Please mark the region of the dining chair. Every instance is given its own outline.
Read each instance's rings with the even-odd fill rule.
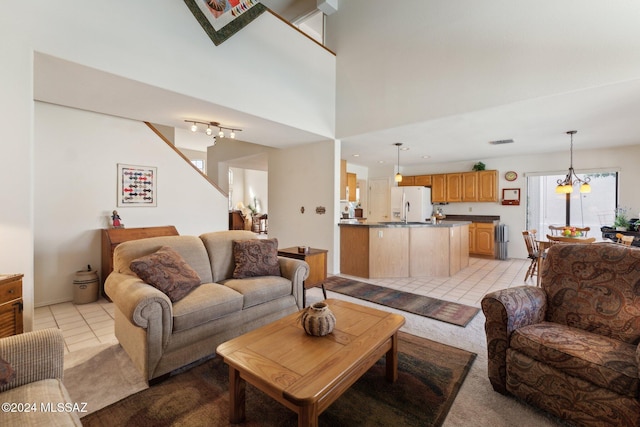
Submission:
[[[534,229],[530,230],[526,230],[522,231],[522,233],[528,253],[528,258],[532,260],[525,275],[525,281],[530,277],[538,274],[537,269],[538,263],[538,259],[540,255],[539,249],[536,237],[537,230]]]
[[[586,238],[582,237],[571,237],[555,236],[547,234],[547,238],[550,244],[561,243],[592,243],[596,241],[595,237]]]
[[[551,235],[556,236],[560,235],[561,233],[563,229],[564,231],[565,226],[561,226],[549,225],[549,228]]]
[[[622,244],[626,246],[631,246],[634,239],[634,236],[629,236],[619,233],[616,234],[616,239],[617,239],[616,243]]]

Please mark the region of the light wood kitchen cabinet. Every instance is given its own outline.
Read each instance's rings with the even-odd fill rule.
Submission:
[[[478,201],[478,172],[467,172],[462,174],[462,202],[474,202]]]
[[[446,178],[446,174],[436,174],[432,176],[432,180],[431,193],[432,203],[443,203],[447,201],[447,197],[446,186],[447,183]]]
[[[376,278],[395,277],[409,277],[409,228],[404,227],[390,228],[369,228],[369,269],[370,277]]]
[[[341,160],[340,165],[340,200],[347,200],[347,164],[346,160]]]
[[[456,173],[452,174],[445,174],[446,182],[446,202],[462,202],[462,173]]]
[[[497,170],[486,170],[484,171],[477,171],[477,202],[498,202],[497,189]]]
[[[341,273],[360,277],[369,278],[369,239],[370,229],[367,227],[357,227],[340,227],[340,267]]]
[[[414,185],[419,186],[431,186],[432,184],[432,179],[431,175],[417,175],[419,176],[414,176]]]
[[[356,201],[356,197],[357,195],[356,191],[357,185],[357,175],[353,173],[347,173],[347,200],[350,201]]]
[[[398,186],[412,186],[417,185],[415,182],[414,176],[403,176],[403,177],[402,181],[398,183]]]
[[[410,277],[433,276],[451,276],[469,265],[469,250],[467,225],[455,227],[419,227],[410,229],[410,249],[409,254]]]
[[[431,187],[432,203],[461,202],[498,202],[497,174],[497,170],[480,171],[427,175],[404,176],[400,186],[426,186]]]
[[[493,223],[472,223],[469,228],[469,253],[475,255],[484,255],[494,257],[495,255],[495,227]]]

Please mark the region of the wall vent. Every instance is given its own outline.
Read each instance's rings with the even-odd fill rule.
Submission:
[[[514,143],[514,140],[512,139],[505,139],[503,140],[498,140],[490,141],[489,143],[492,145],[497,145]]]

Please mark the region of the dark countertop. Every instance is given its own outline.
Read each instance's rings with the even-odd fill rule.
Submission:
[[[500,222],[500,215],[466,215],[446,214],[446,220],[464,221],[468,221],[480,223],[485,223]]]
[[[429,222],[410,222],[406,223],[398,222],[370,222],[342,221],[337,225],[341,226],[354,226],[358,227],[381,228],[389,228],[412,227],[456,227],[470,224],[470,221],[452,221],[446,219],[436,225]]]

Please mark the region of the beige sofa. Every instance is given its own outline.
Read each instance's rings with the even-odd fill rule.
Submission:
[[[3,427],[14,426],[82,426],[78,413],[84,409],[80,406],[74,406],[62,382],[64,357],[64,339],[61,331],[57,329],[46,329],[17,335],[0,339],[0,357],[10,363],[16,377],[6,384],[0,386],[0,401],[4,404],[0,419],[0,423]]]
[[[281,275],[233,279],[234,264],[233,241],[255,239],[255,234],[247,231],[218,231],[197,236],[171,236],[150,238],[122,243],[114,251],[114,270],[105,281],[105,290],[115,305],[115,335],[136,366],[149,382],[197,360],[213,354],[220,343],[302,309],[303,282],[308,276],[309,266],[303,261],[278,256]],[[166,294],[141,280],[130,268],[131,261],[152,253],[164,246],[172,248],[196,271],[203,283],[174,304]]]

